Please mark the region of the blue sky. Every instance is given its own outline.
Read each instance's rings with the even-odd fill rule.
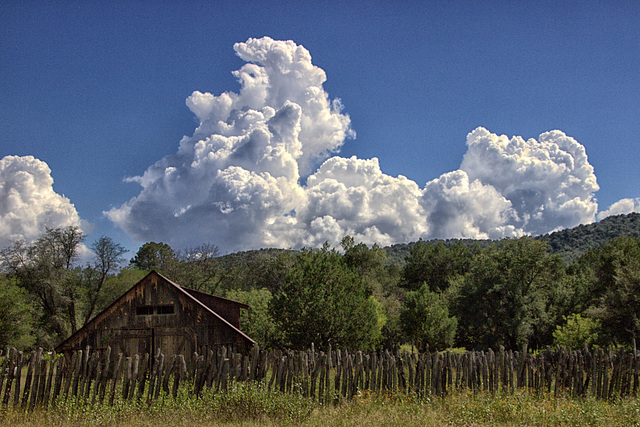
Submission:
[[[508,211],[519,203],[489,178],[505,173],[505,180],[522,180],[484,159],[487,170],[476,169],[466,136],[481,125],[491,134],[488,138],[521,136],[525,141],[557,128],[585,148],[600,190],[592,186],[576,197],[589,211],[583,214],[563,212],[547,220],[547,231],[594,219],[593,205],[600,213],[621,199],[629,199],[625,211],[636,209],[640,195],[640,168],[636,167],[640,142],[640,2],[510,2],[496,1],[452,2],[246,2],[154,2],[150,1],[96,2],[21,2],[8,0],[0,8],[0,156],[31,156],[49,165],[54,191],[69,199],[89,233],[87,244],[104,234],[132,249],[147,240],[164,240],[178,246],[199,245],[204,238],[228,251],[266,246],[313,245],[348,231],[364,241],[386,243],[435,237],[518,235],[544,231],[544,226],[525,221],[522,210]],[[132,223],[154,215],[141,211],[118,222],[104,214],[142,195],[140,184],[123,179],[142,175],[165,156],[175,158],[182,137],[191,137],[201,122],[184,103],[193,92],[239,93],[242,87],[231,73],[248,63],[236,54],[233,44],[265,36],[278,40],[290,40],[309,51],[313,65],[327,73],[322,87],[330,100],[339,98],[356,136],[334,146],[331,152],[345,159],[378,159],[381,174],[395,178],[403,174],[424,192],[426,183],[458,169],[483,186],[467,191],[477,195],[492,186],[510,202],[492,222],[467,213],[494,199],[465,200],[465,211],[440,215],[430,208],[438,196],[420,196],[414,207],[398,204],[401,197],[386,201],[400,209],[415,210],[434,221],[419,225],[408,220],[390,227],[388,218],[375,217],[375,196],[367,202],[366,221],[353,225],[347,212],[330,212],[309,202],[309,194],[300,196],[299,203],[279,201],[280,210],[240,215],[244,224],[260,216],[254,226],[238,230],[218,212],[196,227],[185,227],[160,218],[141,225]],[[309,174],[301,172],[295,192],[307,192],[306,180],[328,156],[318,156]],[[159,202],[168,194],[144,195],[153,212],[168,207]],[[221,203],[209,198],[206,205],[228,210],[233,197],[224,194]],[[193,200],[175,211],[196,210]],[[229,245],[226,241],[263,232],[263,238],[239,238]],[[518,194],[531,190],[531,183],[519,187]],[[445,210],[463,202],[450,200]],[[251,203],[233,209],[253,210]],[[548,204],[535,210],[550,212]],[[354,197],[347,187],[343,197]],[[458,220],[442,223],[454,215]]]

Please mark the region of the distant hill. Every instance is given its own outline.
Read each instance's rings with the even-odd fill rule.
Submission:
[[[535,238],[548,243],[551,252],[561,255],[566,262],[572,262],[589,250],[597,247],[616,237],[625,236],[633,236],[640,237],[640,213],[631,213],[631,214],[612,216],[595,223],[570,228],[535,237]],[[404,265],[406,256],[410,253],[411,248],[417,242],[398,244],[386,247],[389,263],[400,266]],[[446,240],[431,240],[426,243],[436,244],[440,242],[449,247],[457,243],[461,242],[467,245],[476,244],[483,246],[489,245],[494,242],[487,240],[457,239],[448,239]]]
[[[624,215],[620,215],[608,217],[598,222],[562,230],[536,237],[538,239],[547,242],[552,253],[556,253],[562,256],[565,261],[569,262],[573,261],[589,250],[597,247],[605,243],[610,239],[622,236],[631,236],[640,237],[640,213],[632,213]]]
[[[625,215],[612,216],[595,223],[574,227],[535,237],[535,238],[548,243],[551,252],[561,255],[566,262],[572,262],[590,249],[595,248],[605,243],[610,239],[621,236],[633,236],[640,237],[640,213],[632,213]],[[252,269],[259,268],[263,263],[274,260],[281,254],[291,250],[273,249],[260,249],[223,255],[217,259],[220,267],[228,269],[244,266]],[[417,243],[415,242],[392,245],[384,248],[387,252],[388,263],[399,266],[404,265],[406,256],[410,253],[411,247]],[[435,239],[426,242],[432,244],[442,243],[447,247],[461,242],[466,245],[478,245],[484,247],[491,245],[494,241],[488,240],[458,239],[448,239],[444,240]]]

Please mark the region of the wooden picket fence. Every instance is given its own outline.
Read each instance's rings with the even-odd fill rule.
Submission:
[[[70,359],[40,350],[25,354],[10,348],[0,352],[0,401],[3,408],[10,406],[26,410],[53,405],[71,398],[82,399],[86,402],[113,405],[116,399],[137,400],[151,404],[161,397],[176,397],[180,386],[198,396],[205,391],[225,392],[232,381],[264,381],[266,388],[287,393],[297,393],[327,403],[350,398],[359,393],[404,393],[422,396],[442,396],[459,391],[498,393],[513,393],[517,390],[526,389],[534,393],[571,397],[593,396],[602,400],[637,395],[640,369],[640,351],[611,352],[601,349],[577,351],[559,347],[538,352],[488,351],[406,353],[383,351],[371,352],[331,350],[317,352],[313,347],[307,351],[265,351],[255,347],[246,355],[239,354],[224,346],[192,355],[189,367],[182,355],[167,357],[163,354],[127,357],[111,354],[111,349],[101,352],[87,350],[74,352]]]

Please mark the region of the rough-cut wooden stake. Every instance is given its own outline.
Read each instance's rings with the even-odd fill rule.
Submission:
[[[165,355],[161,353],[160,356],[158,369],[155,384],[155,389],[153,393],[153,398],[156,399],[158,398],[161,386],[161,381],[163,377],[164,370],[166,369],[165,356]],[[149,395],[150,397],[151,395],[151,390]]]
[[[2,402],[3,407],[7,407],[10,397],[11,387],[13,380],[13,374],[15,367],[15,359],[16,349],[12,347],[8,352],[6,357],[8,361],[6,365],[6,384]]]
[[[32,380],[34,375],[34,371],[36,362],[35,362],[37,355],[36,351],[32,351],[28,364],[26,379],[24,384],[24,388],[21,405],[22,409],[27,409],[28,401],[31,389]]]
[[[32,391],[33,395],[32,400],[30,404],[30,409],[33,410],[35,406],[39,405],[42,401],[43,394],[46,380],[46,362],[43,356],[44,356],[42,348],[39,348],[38,352],[37,361],[37,383],[34,387]]]
[[[21,376],[22,366],[26,358],[22,351],[18,351],[17,356],[17,364],[14,376],[14,379],[16,384],[15,388],[14,401],[14,407],[17,407],[19,403],[19,398],[21,383]]]
[[[79,397],[84,396],[85,392],[86,383],[89,379],[90,363],[90,358],[93,354],[89,346],[87,345],[84,352],[80,371],[79,380],[79,386],[77,396]]]
[[[72,396],[77,396],[79,386],[80,382],[83,364],[84,356],[83,358],[84,353],[81,349],[77,353],[78,357],[77,358],[77,362],[74,366],[74,369],[72,374],[73,378],[72,392]]]
[[[221,376],[221,386],[220,386],[222,391],[227,391],[228,387],[228,379],[230,368],[230,361],[227,357],[223,361],[222,365]]]
[[[103,403],[106,392],[108,381],[109,378],[113,376],[113,370],[111,362],[111,348],[112,347],[108,346],[103,356],[102,362],[103,368],[101,377],[99,383],[99,402]]]
[[[129,391],[127,396],[127,400],[132,400],[136,390],[137,381],[138,381],[140,358],[139,354],[135,354],[133,358],[132,367],[131,383],[129,387]]]
[[[187,369],[185,361],[183,355],[178,355],[174,365],[176,365],[174,373],[174,380],[173,384],[172,393],[173,398],[176,398],[179,386],[180,381],[186,374]]]
[[[4,359],[2,363],[0,366],[1,371],[0,372],[0,398],[2,395],[2,387],[5,379],[8,375],[9,366],[10,360],[9,353],[10,355],[10,349],[11,348],[7,347],[7,350],[3,353]]]
[[[174,372],[176,368],[176,363],[177,355],[172,355],[165,369],[165,373],[162,382],[162,388],[164,392],[168,395],[170,392],[169,385],[170,377]]]
[[[109,399],[109,406],[113,406],[115,398],[116,387],[121,375],[123,366],[123,354],[119,352],[114,372],[111,387]]]
[[[310,368],[309,366],[310,374],[310,380],[309,397],[315,399],[317,395],[316,392],[318,384],[318,376],[320,372],[320,362],[321,360],[319,355],[316,355],[312,347],[312,351],[310,359]]]
[[[254,380],[258,379],[258,372],[257,372],[260,354],[260,347],[255,343],[251,350],[250,355],[250,366],[249,379]]]
[[[61,359],[53,350],[50,357],[50,358],[45,390],[44,389],[43,402],[43,408],[48,408],[49,404],[53,399],[51,394],[54,387],[55,378],[54,371],[59,366],[58,363]]]
[[[281,356],[283,357],[279,357],[278,364],[276,382],[276,387],[282,392],[284,391],[286,376],[286,368],[285,370],[287,360],[285,355]]]
[[[56,354],[53,350],[49,356],[49,360],[45,364],[45,368],[46,376],[44,386],[42,390],[41,403],[43,408],[47,408],[49,403],[51,390],[53,381],[54,367],[56,359]]]
[[[636,350],[633,355],[633,368],[632,372],[633,378],[633,382],[632,395],[634,398],[638,396],[637,395],[639,385],[640,375],[640,357]]]
[[[216,362],[215,355],[218,353],[214,353],[210,348],[207,354],[206,364],[207,368],[206,375],[206,385],[208,389],[211,389],[216,373]]]
[[[149,376],[149,384],[147,392],[147,403],[150,404],[153,399],[155,380],[156,381],[159,364],[159,360],[160,358],[158,353],[157,355],[153,356],[153,361]]]
[[[100,392],[100,390],[102,374],[103,368],[104,370],[103,364],[100,360],[96,367],[95,374],[95,378],[93,390],[93,396],[91,401],[91,405],[94,406],[98,400]]]
[[[84,397],[85,401],[89,400],[91,392],[91,385],[94,380],[97,381],[96,373],[98,369],[98,365],[100,360],[100,356],[98,352],[93,352],[90,357],[86,371],[85,387],[84,392]]]
[[[55,379],[53,387],[53,391],[51,397],[51,403],[53,404],[59,400],[64,378],[64,374],[67,369],[67,360],[63,355],[59,355],[59,356],[56,362],[56,368]]]
[[[139,375],[137,380],[138,382],[137,400],[141,400],[143,396],[147,377],[147,373],[149,369],[149,361],[150,357],[149,353],[145,353],[140,370]]]
[[[123,385],[122,396],[123,400],[127,400],[132,377],[132,357],[128,356],[125,359],[123,370]]]
[[[334,391],[331,386],[331,381],[332,379],[331,372],[334,367],[334,361],[331,350],[331,347],[329,347],[328,351],[325,355],[324,366],[324,400],[325,404],[331,403]]]

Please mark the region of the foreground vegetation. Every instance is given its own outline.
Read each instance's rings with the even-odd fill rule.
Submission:
[[[336,400],[333,404],[323,405],[301,396],[268,391],[263,383],[235,383],[229,392],[216,394],[211,392],[198,398],[185,392],[181,393],[177,399],[168,398],[157,401],[151,406],[137,402],[119,401],[113,407],[105,405],[91,405],[85,402],[72,400],[45,411],[39,410],[27,413],[19,409],[5,409],[0,416],[0,422],[5,425],[20,426],[57,426],[118,425],[137,426],[165,425],[180,426],[205,425],[298,425],[315,426],[338,425],[352,426],[371,425],[399,426],[410,425],[439,426],[444,425],[504,425],[575,426],[592,425],[625,426],[640,425],[640,400],[633,398],[611,402],[592,399],[574,399],[558,398],[548,395],[536,396],[523,390],[514,394],[493,396],[487,393],[457,392],[441,398],[431,397],[420,398],[414,395],[381,393],[377,394],[360,394],[350,401]]]

